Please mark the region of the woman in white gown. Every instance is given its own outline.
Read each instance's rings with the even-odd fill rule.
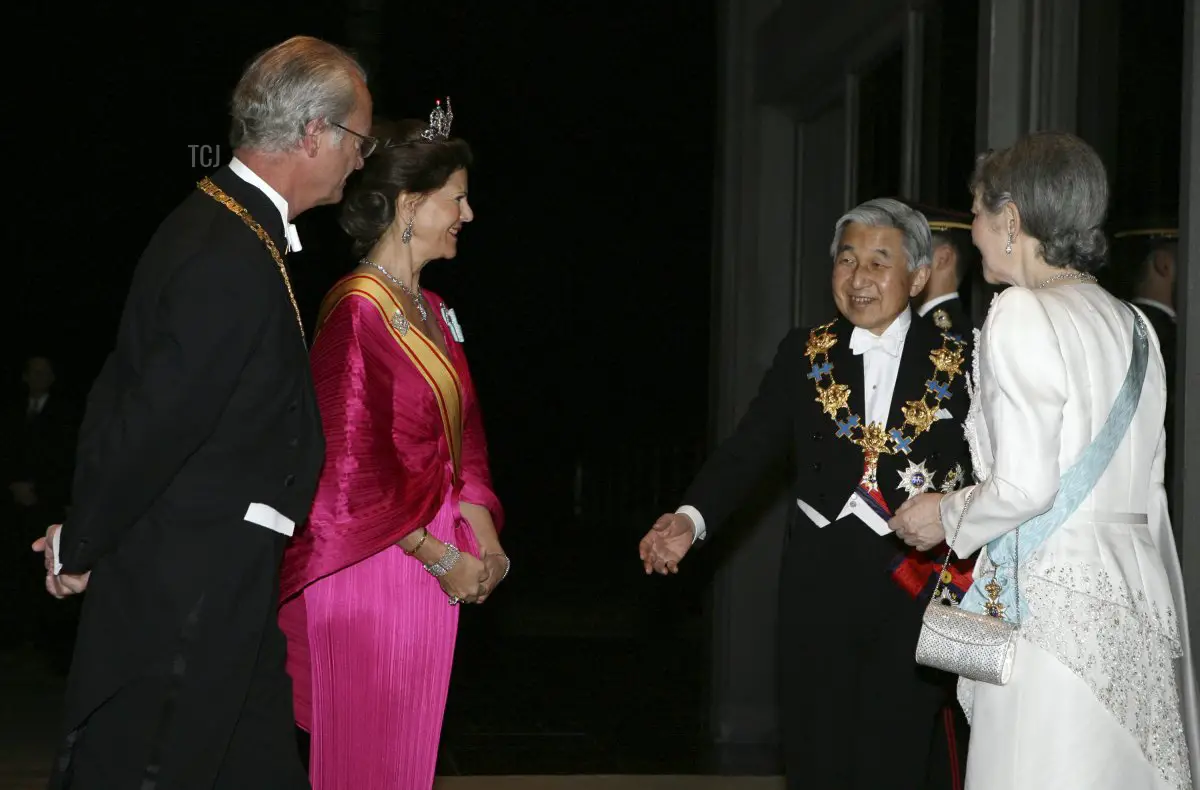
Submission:
[[[1105,292],[1090,273],[1103,261],[1106,245],[1101,229],[1107,208],[1107,176],[1096,153],[1078,138],[1062,133],[1038,133],[980,158],[975,174],[973,235],[988,282],[1010,286],[995,298],[977,344],[970,411],[965,424],[978,484],[948,495],[922,494],[897,511],[892,527],[908,544],[928,549],[948,535],[959,557],[982,550],[964,608],[985,613],[993,602],[1020,628],[1011,678],[1004,686],[960,680],[959,697],[971,722],[967,790],[1093,790],[1190,789],[1199,781],[1195,681],[1188,642],[1183,586],[1163,488],[1165,375],[1157,339],[1140,313]],[[1114,433],[1115,451],[1084,454],[1122,401],[1129,429]]]

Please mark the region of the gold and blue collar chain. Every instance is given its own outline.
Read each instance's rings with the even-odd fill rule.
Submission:
[[[943,346],[928,354],[933,366],[933,375],[926,381],[925,392],[919,400],[908,401],[902,408],[904,422],[901,427],[889,429],[878,423],[867,424],[849,408],[851,387],[836,382],[832,363],[828,360],[828,353],[838,342],[838,336],[831,329],[837,321],[811,329],[805,352],[811,365],[807,378],[813,381],[816,389],[816,400],[837,425],[836,437],[848,440],[863,450],[865,463],[864,482],[870,491],[877,488],[876,473],[880,455],[910,454],[912,442],[932,427],[944,401],[951,398],[951,387],[956,376],[960,375],[964,359],[964,342],[955,335],[942,332]]]

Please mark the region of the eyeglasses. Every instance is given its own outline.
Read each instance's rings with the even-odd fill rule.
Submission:
[[[334,126],[353,135],[359,139],[359,154],[364,159],[369,157],[377,147],[378,143],[377,138],[364,135],[335,122],[329,122]]]

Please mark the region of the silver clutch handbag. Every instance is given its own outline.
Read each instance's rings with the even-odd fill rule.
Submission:
[[[1015,654],[1018,626],[998,616],[969,612],[941,600],[943,581],[950,558],[949,550],[933,595],[924,613],[916,651],[917,663],[973,680],[998,685],[1005,685],[1010,677]],[[950,546],[956,538],[975,491],[970,490]],[[1018,613],[1020,608],[1019,583],[1016,590]]]

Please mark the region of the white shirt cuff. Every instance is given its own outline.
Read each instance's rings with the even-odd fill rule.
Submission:
[[[693,534],[693,544],[698,541],[704,540],[706,536],[706,528],[704,519],[700,512],[693,507],[685,505],[676,510],[676,514],[683,515],[689,517],[693,523],[694,527]]]
[[[60,559],[60,539],[62,527],[55,531],[52,541],[52,549],[54,561],[53,575],[58,576],[61,572],[63,567]]]

